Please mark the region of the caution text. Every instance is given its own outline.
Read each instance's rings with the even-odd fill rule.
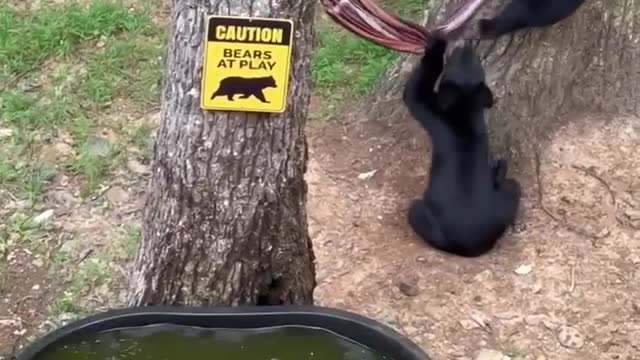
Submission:
[[[227,25],[218,25],[216,28],[216,38],[220,40],[233,41],[245,41],[265,43],[275,44],[279,44],[283,43],[284,35],[283,29],[276,29],[255,27]]]
[[[232,49],[225,48],[223,51],[223,57],[219,62],[217,66],[219,68],[233,68],[257,70],[272,70],[277,63],[274,61],[268,61],[272,59],[272,53],[268,50],[254,50]]]

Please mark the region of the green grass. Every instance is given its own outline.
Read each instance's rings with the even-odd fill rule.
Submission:
[[[53,316],[63,313],[70,313],[83,314],[90,309],[86,300],[87,296],[93,293],[96,288],[107,286],[118,285],[113,283],[119,278],[115,277],[117,268],[112,265],[116,263],[121,263],[125,261],[130,261],[134,258],[140,238],[140,227],[128,224],[125,228],[126,232],[121,239],[114,239],[116,242],[111,249],[102,249],[80,263],[75,265],[74,272],[70,274],[65,291],[53,304],[49,310]],[[59,272],[70,266],[74,266],[74,250],[70,252],[58,252],[55,256],[50,271]]]
[[[25,15],[19,14],[7,5],[0,5],[0,53],[0,78],[30,70],[44,59],[59,55],[67,56],[73,53],[84,41],[106,37],[122,32],[144,32],[150,30],[150,25],[145,16],[131,12],[124,6],[116,2],[97,0],[90,3],[88,7],[84,7],[76,3],[67,3],[60,7],[45,7],[31,14]]]
[[[388,1],[389,5],[385,5],[385,9],[392,12],[399,14],[403,18],[416,22],[420,23],[423,17],[425,4],[426,1],[422,0],[394,0]]]
[[[87,66],[87,75],[82,89],[88,100],[98,104],[105,104],[117,97],[126,97],[136,102],[149,103],[156,99],[159,89],[159,80],[163,71],[160,57],[162,49],[162,44],[156,41],[150,41],[146,38],[140,37],[135,39],[119,39],[112,42],[101,52],[90,61]]]
[[[399,54],[348,32],[331,21],[327,22],[319,21],[316,26],[317,41],[312,60],[312,77],[315,90],[321,95],[331,98],[340,98],[350,95],[365,95]],[[381,5],[385,10],[415,21],[421,19],[423,12],[423,0],[390,0]]]
[[[118,256],[125,260],[132,260],[135,256],[138,249],[139,244],[141,240],[141,227],[132,225],[128,225],[125,227],[127,232],[125,237],[122,241],[121,251],[122,253]]]
[[[0,139],[0,187],[8,189],[19,198],[29,200],[33,206],[38,200],[46,183],[50,178],[52,164],[41,161],[42,146],[49,142],[57,143],[63,140],[73,148],[73,155],[63,163],[54,159],[69,175],[79,175],[84,182],[81,195],[87,196],[95,190],[112,166],[118,164],[128,145],[136,146],[143,143],[142,137],[150,132],[144,125],[130,124],[129,119],[110,116],[112,103],[118,99],[125,100],[130,107],[144,109],[158,102],[160,81],[163,70],[161,60],[164,38],[163,32],[153,26],[147,13],[143,11],[132,11],[119,1],[95,0],[86,6],[70,2],[57,6],[46,5],[34,13],[19,13],[4,5],[0,5],[0,90],[0,129],[12,129],[12,137]],[[105,128],[115,129],[117,138],[106,153],[96,147],[95,135]],[[62,139],[64,134],[70,134],[66,139]]]
[[[164,33],[152,25],[148,12],[152,3],[141,0],[144,10],[132,10],[117,0],[95,0],[86,5],[70,2],[59,5],[46,5],[33,12],[18,12],[6,5],[0,5],[0,85],[5,87],[0,94],[0,129],[9,128],[14,132],[10,138],[0,139],[0,185],[34,204],[38,202],[47,180],[51,178],[51,159],[41,160],[42,145],[48,142],[57,143],[67,133],[66,143],[72,147],[71,157],[62,163],[55,158],[53,162],[69,175],[79,176],[83,182],[82,195],[87,196],[93,193],[113,167],[122,163],[130,146],[147,151],[151,127],[147,124],[130,123],[128,118],[115,119],[107,114],[119,111],[111,108],[115,101],[122,100],[144,110],[158,102],[163,65],[160,59],[164,45]],[[317,93],[332,100],[354,95],[365,95],[398,54],[338,28],[333,23],[318,23],[317,27],[318,43],[313,56],[313,82]],[[391,11],[396,11],[405,17],[420,18],[422,5],[419,0],[394,0],[384,5]],[[96,153],[95,138],[100,129],[113,129],[118,139],[109,139],[109,151]]]
[[[45,5],[33,12],[17,12],[0,0],[0,130],[11,129],[11,135],[0,139],[0,189],[6,190],[19,200],[25,200],[30,208],[19,208],[0,222],[8,225],[0,229],[0,257],[15,243],[35,240],[41,229],[32,219],[42,210],[41,198],[46,185],[59,171],[71,177],[70,188],[82,180],[81,196],[88,196],[94,193],[115,166],[122,164],[130,148],[136,148],[144,154],[148,149],[152,125],[131,120],[131,113],[147,111],[158,102],[163,65],[160,59],[164,46],[164,32],[153,26],[148,11],[158,6],[155,1],[141,0],[143,10],[133,10],[117,0],[90,0],[88,6],[66,1],[59,5]],[[331,23],[319,23],[316,28],[318,44],[313,55],[313,82],[317,93],[334,100],[338,97],[366,94],[396,57],[397,53],[369,42],[343,30]],[[54,252],[50,270],[58,276],[65,268],[74,267],[66,291],[51,306],[52,313],[83,313],[86,305],[82,300],[93,289],[110,284],[117,269],[112,263],[133,260],[141,237],[140,226],[129,226],[115,250],[95,254],[78,264],[77,253]],[[421,16],[422,0],[391,0],[385,7],[406,17],[415,19]],[[66,144],[70,150],[65,160],[47,158],[44,146]],[[110,130],[115,136],[102,135],[102,130]],[[45,243],[39,239],[31,243]]]
[[[77,305],[77,295],[70,291],[65,291],[59,298],[54,301],[51,307],[50,312],[52,315],[57,316],[64,313],[69,313],[78,314],[82,313],[84,309]]]
[[[355,36],[332,25],[318,24],[317,35],[317,42],[312,61],[312,76],[315,89],[323,95],[336,94],[336,91],[345,92],[351,92],[357,95],[362,95],[366,93],[394,59],[397,55],[393,51],[377,45],[369,41]]]

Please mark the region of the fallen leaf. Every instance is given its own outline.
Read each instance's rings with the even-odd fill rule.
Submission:
[[[485,314],[481,312],[477,311],[472,311],[469,316],[475,322],[485,330],[488,332],[492,332],[492,327],[490,317]]]
[[[34,217],[32,221],[33,221],[33,223],[38,225],[43,224],[50,220],[53,216],[55,212],[51,209],[49,209]]]
[[[529,274],[532,270],[532,266],[528,265],[522,265],[513,271],[517,274],[520,275],[525,275]]]
[[[367,180],[373,177],[378,170],[373,170],[373,171],[362,173],[358,175],[358,178],[361,180]]]
[[[466,330],[472,330],[480,327],[477,323],[477,322],[470,320],[459,320],[459,324]]]
[[[1,128],[0,131],[0,139],[8,138],[12,136],[13,132],[13,130],[8,128]]]
[[[499,351],[491,349],[482,349],[478,354],[475,360],[502,360],[509,359],[511,358]]]

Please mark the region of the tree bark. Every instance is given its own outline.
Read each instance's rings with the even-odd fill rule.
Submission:
[[[637,29],[640,15],[640,3],[632,0],[589,0],[572,16],[549,28],[531,30],[500,38],[496,41],[484,40],[476,43],[476,48],[483,58],[488,80],[496,96],[497,104],[486,116],[496,152],[513,160],[529,160],[547,132],[562,124],[557,118],[567,119],[584,113],[599,114],[637,114],[639,109],[636,95],[640,89],[640,74],[637,70],[640,58],[640,33]],[[417,59],[416,56],[403,56],[390,68],[373,95],[377,105],[371,107],[371,99],[366,100],[367,119],[408,119],[400,96],[408,73]],[[427,23],[432,24],[441,19],[454,0],[430,0],[427,6]],[[489,17],[508,0],[494,0],[475,17]],[[474,39],[478,32],[473,27],[465,34]],[[532,162],[520,161],[513,166],[520,169]]]
[[[314,255],[307,228],[305,171],[307,159],[307,145],[304,131],[310,97],[310,55],[313,37],[314,1],[285,0],[173,0],[165,80],[162,98],[161,123],[154,148],[152,171],[143,223],[143,236],[133,268],[128,301],[130,306],[161,304],[166,305],[190,304],[213,305],[267,304],[311,304],[315,281]],[[274,115],[243,113],[203,112],[199,106],[206,16],[211,14],[245,16],[290,18],[294,20],[294,39],[287,111]]]

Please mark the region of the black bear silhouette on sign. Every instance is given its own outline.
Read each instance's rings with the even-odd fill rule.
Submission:
[[[228,77],[221,80],[218,88],[211,97],[211,100],[218,96],[227,96],[229,101],[234,101],[233,97],[238,94],[242,94],[241,99],[246,99],[253,95],[263,103],[271,103],[264,97],[263,90],[266,88],[276,88],[277,86],[275,80],[272,76],[252,78],[247,78],[236,76]]]

